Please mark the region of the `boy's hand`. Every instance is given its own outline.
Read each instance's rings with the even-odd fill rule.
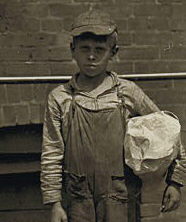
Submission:
[[[181,194],[180,187],[175,185],[169,185],[166,189],[164,194],[162,208],[162,212],[167,212],[172,211],[178,208],[180,204],[181,196]]]
[[[67,222],[68,220],[67,221],[67,216],[65,211],[62,207],[60,202],[57,202],[53,204],[52,209],[51,222]]]

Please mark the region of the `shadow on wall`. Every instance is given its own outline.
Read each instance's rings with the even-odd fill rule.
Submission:
[[[48,207],[44,206],[43,207],[41,194],[40,189],[40,161],[41,143],[42,125],[26,125],[22,126],[19,126],[3,128],[0,129],[0,182],[0,197],[1,201],[0,208],[0,221],[5,222],[38,222],[38,218],[40,222],[46,222],[49,218],[49,211]]]

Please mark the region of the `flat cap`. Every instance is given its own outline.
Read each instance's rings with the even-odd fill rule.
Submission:
[[[72,36],[77,36],[82,34],[86,32],[90,32],[95,34],[98,35],[108,35],[117,30],[117,27],[114,21],[109,14],[100,10],[90,10],[86,12],[81,14],[76,18],[74,20],[71,31]]]

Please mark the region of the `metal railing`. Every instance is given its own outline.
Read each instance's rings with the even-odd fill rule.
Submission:
[[[65,82],[72,78],[70,77],[72,76],[65,76],[61,75],[63,76],[41,76],[23,77],[0,77],[0,84],[20,84],[39,83],[56,83]],[[145,74],[133,74],[117,75],[121,78],[123,78],[133,80],[159,80],[182,79],[186,79],[186,72],[181,72],[177,73],[163,73]]]

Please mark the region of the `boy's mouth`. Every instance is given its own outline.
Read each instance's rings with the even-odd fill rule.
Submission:
[[[86,66],[90,68],[96,68],[97,65],[95,64],[87,64]]]

